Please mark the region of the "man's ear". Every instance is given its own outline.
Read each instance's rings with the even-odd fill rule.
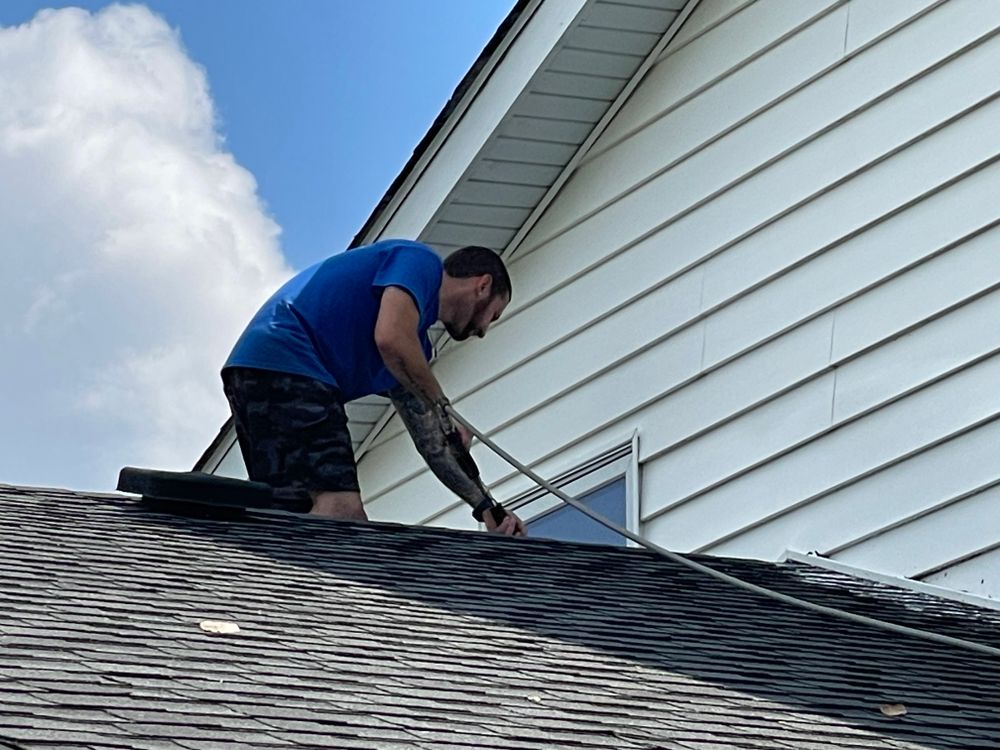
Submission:
[[[488,274],[484,274],[478,277],[476,285],[476,290],[479,295],[491,296],[492,288],[492,275]]]

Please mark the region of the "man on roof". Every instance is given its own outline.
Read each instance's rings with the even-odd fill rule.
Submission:
[[[414,241],[387,240],[329,257],[291,278],[261,307],[237,342],[221,373],[237,436],[250,479],[271,485],[279,496],[311,499],[313,514],[345,519],[366,520],[344,404],[368,394],[382,394],[391,398],[419,451],[437,477],[473,508],[473,515],[492,531],[508,535],[524,534],[524,524],[511,513],[499,523],[487,510],[494,504],[466,452],[472,437],[447,414],[449,403],[429,364],[432,350],[427,331],[439,319],[454,340],[484,335],[510,302],[512,283],[501,259],[493,250],[473,246],[459,249],[443,260],[429,247]]]

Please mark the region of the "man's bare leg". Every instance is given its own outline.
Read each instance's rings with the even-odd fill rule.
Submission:
[[[326,491],[313,493],[313,506],[310,514],[346,520],[368,520],[361,499],[360,493],[351,491]]]

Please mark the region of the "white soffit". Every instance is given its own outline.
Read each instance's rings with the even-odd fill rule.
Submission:
[[[389,237],[416,237],[445,255],[465,245],[483,245],[503,252],[524,235],[525,224],[532,221],[571,172],[615,107],[651,64],[668,31],[676,31],[698,0],[546,0],[528,5],[509,34],[515,38],[494,54],[503,60],[485,70],[467,94],[472,100],[456,110],[381,212],[362,239],[363,244]],[[384,398],[369,397],[349,405],[347,409],[358,459],[391,415]],[[381,417],[369,422],[381,405]]]
[[[459,164],[442,153],[452,170],[464,167],[446,193],[439,193],[434,201],[423,205],[424,211],[433,210],[433,215],[419,217],[418,224],[404,225],[402,221],[389,222],[387,236],[415,236],[445,254],[464,245],[478,244],[504,251],[561,176],[677,18],[686,0],[593,0],[583,3],[546,0],[536,14],[539,23],[549,20],[543,14],[562,5],[562,19],[572,19],[518,91],[491,103],[504,111],[493,123],[478,149]],[[488,84],[479,95],[487,105],[491,91]]]

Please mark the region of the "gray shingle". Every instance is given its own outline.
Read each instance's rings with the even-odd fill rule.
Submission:
[[[730,587],[643,551],[380,524],[355,524],[264,514],[230,522],[174,517],[129,499],[0,487],[0,733],[48,748],[227,750],[234,748],[623,748],[961,748],[994,746],[1000,704],[1000,665],[983,656],[823,617]],[[1000,646],[998,613],[798,565],[708,559],[714,567],[797,597]],[[198,627],[202,619],[232,619],[242,627],[236,635],[209,635]],[[889,720],[877,710],[883,702],[904,702],[910,713]],[[468,570],[503,570],[492,587],[470,579]]]

